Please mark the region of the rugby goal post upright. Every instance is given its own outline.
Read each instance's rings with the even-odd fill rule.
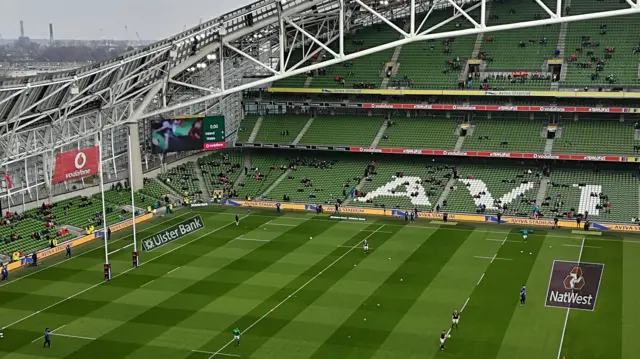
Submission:
[[[136,268],[139,266],[139,253],[137,249],[136,217],[135,197],[134,192],[134,171],[132,157],[133,159],[133,152],[131,137],[131,126],[129,126],[128,131],[128,151],[129,173],[129,183],[131,199],[132,225],[133,248],[132,255],[133,267]]]
[[[104,277],[107,281],[111,279],[111,266],[109,262],[108,238],[108,230],[106,216],[106,209],[104,189],[104,168],[102,162],[102,142],[103,134],[102,130],[97,134],[98,140],[98,162],[99,174],[102,209],[103,231],[102,235],[104,242],[105,257],[104,272]]]

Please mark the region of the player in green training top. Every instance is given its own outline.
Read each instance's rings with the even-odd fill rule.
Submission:
[[[523,242],[527,242],[528,235],[529,233],[533,233],[533,230],[521,230],[520,233],[521,233],[523,238]]]
[[[233,329],[234,340],[235,342],[235,346],[239,346],[240,342],[240,338],[241,334],[240,330],[238,328],[234,328],[236,329]]]

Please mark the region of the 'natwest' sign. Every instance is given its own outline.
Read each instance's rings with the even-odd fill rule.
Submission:
[[[56,156],[53,178],[53,183],[59,183],[71,180],[75,180],[97,174],[99,169],[99,146],[94,146],[88,148],[77,150],[59,153]]]

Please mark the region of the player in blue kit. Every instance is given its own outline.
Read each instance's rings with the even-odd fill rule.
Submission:
[[[523,238],[523,242],[526,243],[527,241],[528,235],[531,233],[533,233],[533,230],[521,230],[520,232]]]
[[[526,287],[523,285],[520,291],[520,306],[522,306],[526,305]]]

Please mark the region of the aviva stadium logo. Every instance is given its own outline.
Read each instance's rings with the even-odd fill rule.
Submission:
[[[547,292],[546,306],[588,310],[594,310],[604,267],[604,264],[594,263],[583,263],[560,261],[554,261]]]

